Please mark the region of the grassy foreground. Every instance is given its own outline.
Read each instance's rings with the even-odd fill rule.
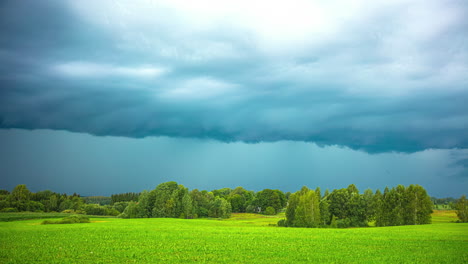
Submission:
[[[441,215],[437,223],[430,225],[373,228],[331,229],[281,228],[268,225],[277,222],[278,217],[265,217],[249,214],[234,214],[231,219],[223,220],[196,219],[192,220],[172,219],[140,219],[92,218],[92,223],[64,225],[40,225],[40,219],[8,222],[0,222],[0,263],[183,263],[195,261],[205,263],[323,263],[384,263],[388,262],[407,263],[468,263],[468,224],[443,223],[452,216],[448,213]]]

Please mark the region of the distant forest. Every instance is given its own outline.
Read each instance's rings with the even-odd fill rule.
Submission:
[[[322,192],[318,186],[315,190],[304,187],[295,193],[285,192],[278,190],[266,189],[256,192],[246,190],[242,187],[232,188],[225,188],[209,191],[195,189],[191,190],[175,182],[165,182],[157,186],[154,190],[137,193],[131,192],[111,195],[111,197],[98,196],[82,197],[75,193],[71,195],[57,193],[47,190],[34,193],[28,190],[26,185],[18,185],[10,192],[6,190],[0,190],[0,212],[19,212],[23,211],[40,212],[60,212],[93,215],[106,215],[124,218],[183,218],[188,219],[204,217],[217,218],[229,218],[232,213],[255,213],[269,215],[274,215],[285,212],[285,219],[279,221],[277,226],[296,227],[364,227],[373,222],[378,226],[414,225],[431,223],[431,214],[433,209],[455,209],[461,222],[468,222],[468,205],[465,195],[459,199],[449,198],[431,198],[423,187],[416,185],[405,186],[401,185],[391,188],[385,188],[383,192],[379,190],[373,191],[368,189],[361,193],[353,183],[346,188]]]

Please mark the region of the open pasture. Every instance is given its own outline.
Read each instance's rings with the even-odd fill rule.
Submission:
[[[92,218],[90,224],[50,225],[40,225],[41,219],[7,222],[0,222],[0,263],[184,263],[191,261],[206,263],[353,263],[383,263],[387,262],[410,263],[468,263],[468,224],[440,223],[429,225],[370,228],[328,229],[282,228],[272,226],[281,216],[260,216],[252,214],[234,214],[232,218],[224,220],[208,219],[192,219],[192,220],[156,218],[142,219]]]

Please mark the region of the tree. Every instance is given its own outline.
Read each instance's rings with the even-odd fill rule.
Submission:
[[[319,199],[314,190],[306,190],[301,193],[299,197],[299,201],[295,213],[295,221],[293,226],[298,227],[317,227],[320,223],[321,218],[320,217]]]
[[[211,203],[214,199],[214,195],[210,192],[205,191],[207,190],[200,191],[197,189],[195,189],[190,192],[190,198],[191,196],[194,212],[194,216],[199,217],[208,217],[209,210]]]
[[[375,219],[375,213],[376,207],[374,203],[374,195],[371,189],[366,189],[363,194],[363,199],[365,206],[365,212],[366,220],[367,222],[371,221]]]
[[[319,208],[320,206],[321,224],[323,226],[325,226],[329,224],[331,215],[330,214],[329,207],[329,203],[327,199],[325,198],[324,198],[320,201]]]
[[[253,193],[244,189],[243,187],[237,187],[228,195],[227,199],[231,204],[232,208],[232,212],[246,212],[247,207],[250,205],[253,199]]]
[[[270,206],[266,208],[265,213],[267,215],[275,215],[276,213],[275,209],[272,207]]]
[[[227,200],[218,196],[216,196],[211,204],[211,206],[209,210],[209,215],[210,217],[219,218],[229,218],[231,214],[231,206]]]
[[[113,204],[113,208],[118,211],[118,212],[123,213],[127,206],[128,206],[129,202],[116,202]]]
[[[265,212],[266,208],[270,206],[274,208],[276,212],[277,211],[281,210],[286,204],[286,198],[284,194],[284,193],[279,190],[264,189],[264,190],[257,192],[256,196],[252,202],[252,203],[255,207],[260,208],[260,212]]]
[[[145,190],[143,191],[142,191],[139,197],[137,208],[137,212],[136,217],[139,218],[147,218],[151,216],[151,214],[153,206],[153,198],[151,193]]]
[[[187,192],[185,192],[183,197],[182,200],[182,213],[180,216],[180,218],[194,218],[194,213],[192,200],[189,193]]]
[[[288,206],[286,210],[286,220],[284,225],[294,227],[318,227],[321,221],[320,208],[319,204],[320,200],[316,192],[311,190],[304,186],[301,190],[295,193],[290,195]]]
[[[180,216],[175,214],[177,202],[175,199],[178,196],[174,194],[178,189],[178,183],[171,181],[173,182],[167,182],[159,184],[151,193],[154,198],[154,203],[153,201],[154,206],[152,210],[152,217],[178,217]]]
[[[456,212],[460,222],[468,222],[468,201],[465,195],[464,195],[460,197],[455,204],[455,206]]]
[[[285,226],[294,226],[296,213],[296,209],[298,205],[299,201],[299,192],[294,193],[290,194],[289,199],[288,205],[286,209],[286,219]]]
[[[24,184],[20,184],[15,187],[11,193],[10,196],[13,201],[26,201],[30,199],[31,193]]]
[[[330,204],[329,211],[330,209],[330,214],[335,216],[339,219],[343,219],[347,218],[348,214],[348,210],[349,202],[351,195],[348,191],[347,189],[335,189],[330,193],[328,197]]]
[[[425,189],[418,185],[411,185],[405,188],[404,186],[399,185],[395,188],[390,189],[386,188],[383,195],[381,196],[379,191],[376,192],[374,201],[376,205],[375,217],[377,226],[413,225],[422,224],[429,224],[431,221],[432,206],[433,206],[432,202]]]
[[[130,201],[126,207],[124,211],[119,217],[124,218],[136,218],[138,214],[138,205],[136,202],[132,201]]]

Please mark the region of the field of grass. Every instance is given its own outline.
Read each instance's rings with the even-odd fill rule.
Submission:
[[[275,223],[283,216],[260,216],[253,214],[234,214],[232,218],[224,220],[208,219],[137,219],[91,218],[91,223],[64,225],[40,225],[40,219],[8,222],[0,222],[0,263],[185,263],[191,261],[206,263],[387,263],[468,263],[468,224],[446,223],[442,221],[452,217],[441,215],[437,223],[430,225],[371,228],[327,229],[282,228],[269,225]]]
[[[458,219],[455,210],[434,210],[433,214],[432,215],[432,223],[445,223],[456,222]]]

